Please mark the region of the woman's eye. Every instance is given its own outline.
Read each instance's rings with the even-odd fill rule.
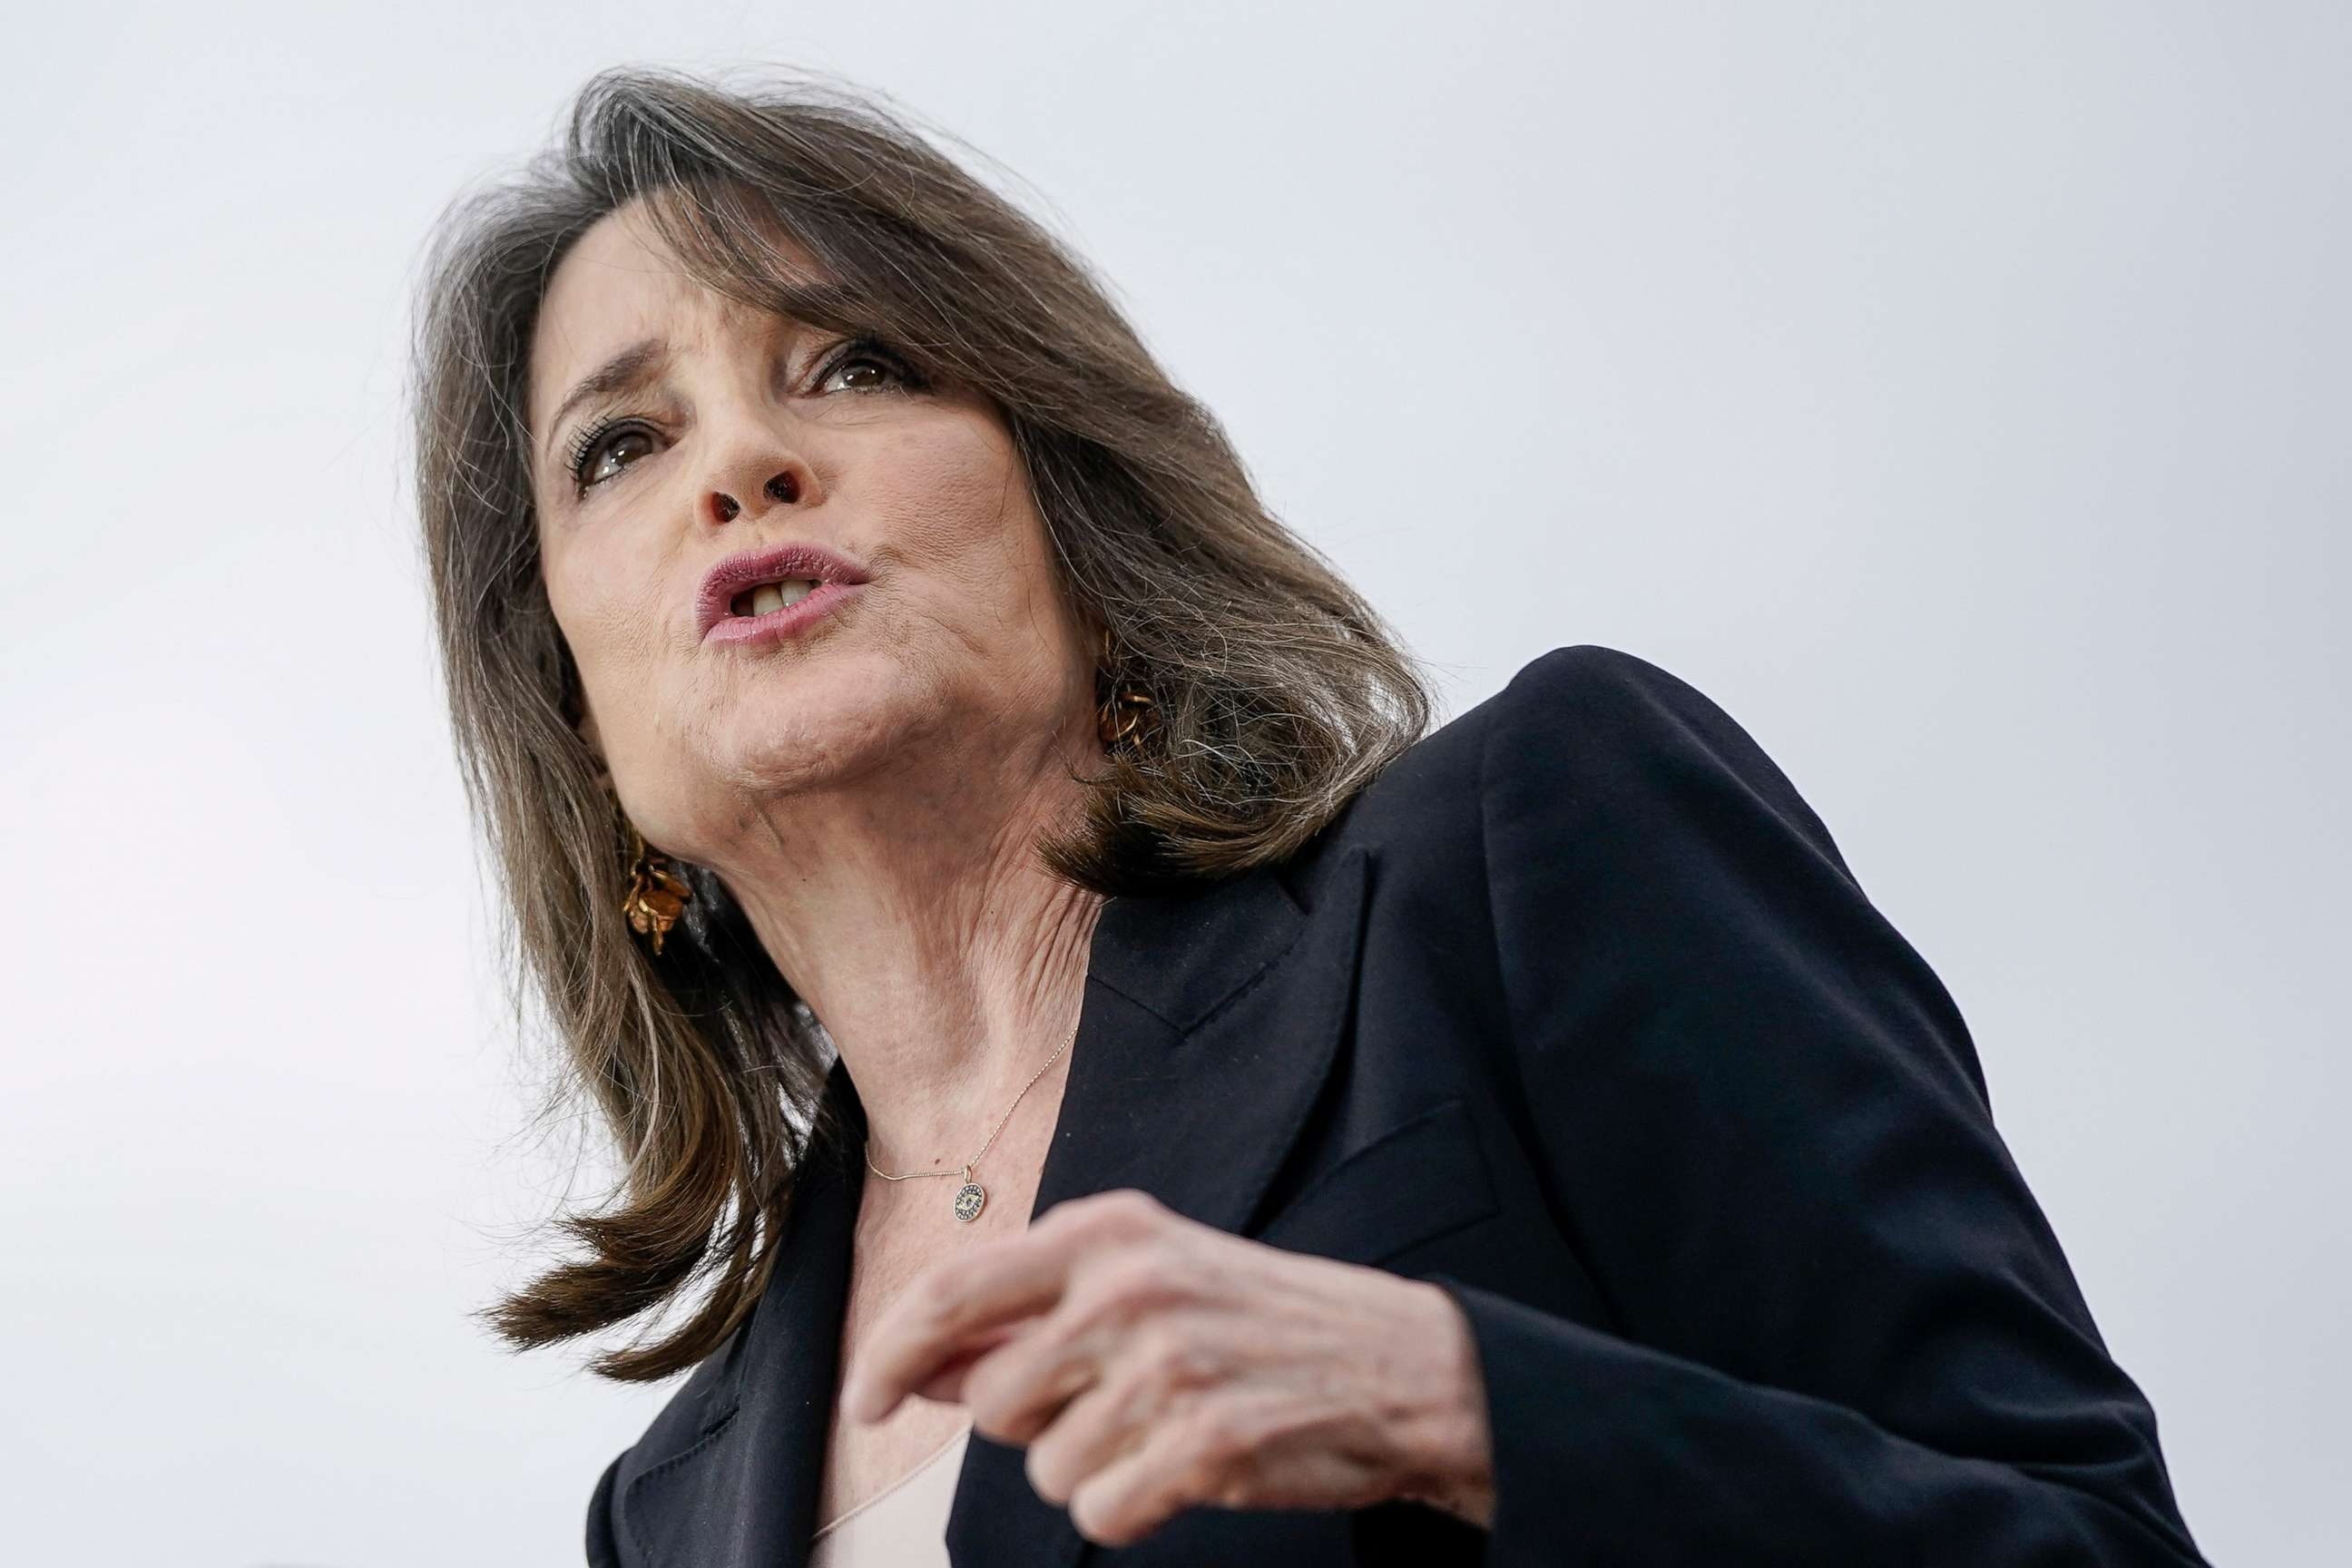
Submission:
[[[857,392],[889,390],[895,386],[919,391],[924,383],[907,363],[877,344],[868,342],[854,343],[822,374],[816,389],[821,393],[835,388]]]
[[[867,390],[886,384],[891,374],[890,368],[879,361],[867,356],[857,356],[835,368],[826,378],[828,383],[839,378],[848,390]]]
[[[629,426],[599,437],[584,447],[574,468],[574,478],[583,489],[610,478],[635,458],[620,457],[634,442],[650,445],[650,437],[645,430]],[[641,450],[633,456],[646,455]]]
[[[922,391],[929,385],[924,376],[879,343],[867,341],[854,343],[822,372],[815,389],[821,394],[836,389],[858,393],[895,390]],[[657,437],[642,426],[598,424],[586,430],[575,442],[569,469],[580,494],[614,477],[635,459],[650,453]]]

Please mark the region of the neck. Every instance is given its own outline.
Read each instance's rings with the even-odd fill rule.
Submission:
[[[1009,758],[942,774],[936,767],[903,767],[838,788],[760,802],[730,841],[730,858],[719,868],[778,968],[820,1019],[841,1054],[866,1115],[869,1157],[885,1171],[955,1170],[971,1162],[1011,1111],[1003,1136],[1056,1100],[1068,1052],[1038,1077],[1077,1023],[1100,896],[1055,879],[1038,863],[1034,847],[1044,830],[1073,821],[1083,795],[1064,774],[1091,739],[1090,727],[1027,760]]]

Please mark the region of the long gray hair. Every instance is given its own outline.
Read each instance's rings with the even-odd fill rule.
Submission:
[[[696,279],[725,296],[832,331],[874,333],[926,374],[950,375],[988,395],[1007,421],[1073,607],[1110,635],[1099,690],[1137,683],[1152,700],[1149,744],[1114,748],[1090,788],[1083,826],[1037,847],[1055,874],[1106,894],[1170,890],[1289,857],[1429,726],[1430,689],[1390,628],[1326,562],[1266,512],[1216,419],[1171,382],[1084,263],[1025,214],[937,149],[883,96],[771,67],[742,88],[657,67],[601,71],[575,97],[558,142],[514,175],[460,195],[436,223],[417,297],[412,397],[416,487],[455,741],[468,799],[509,906],[509,994],[542,1002],[564,1058],[541,1114],[592,1104],[613,1140],[621,1174],[602,1204],[560,1216],[561,1230],[586,1249],[483,1310],[510,1344],[531,1347],[623,1323],[709,1289],[679,1325],[590,1363],[615,1380],[656,1380],[700,1361],[724,1342],[764,1289],[798,1168],[819,1142],[843,1134],[820,1110],[830,1047],[716,876],[688,865],[694,898],[658,956],[644,949],[623,916],[628,826],[579,731],[580,685],[542,581],[530,478],[527,369],[537,311],[551,272],[583,230],[634,200]],[[778,252],[782,232],[826,274],[816,289]]]

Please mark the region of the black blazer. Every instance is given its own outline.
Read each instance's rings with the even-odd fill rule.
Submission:
[[[2056,1240],[1995,1130],[1969,1034],[1935,973],[1867,900],[1822,825],[1748,734],[1693,688],[1629,654],[1579,646],[1536,659],[1500,693],[1416,745],[1291,861],[1180,897],[1112,899],[1097,921],[1078,1037],[1033,1216],[1073,1195],[1131,1186],[1225,1231],[1439,1283],[1468,1313],[1488,1397],[1497,1504],[1490,1531],[1401,1500],[1354,1511],[1191,1510],[1118,1553],[1090,1544],[1027,1484],[1024,1449],[971,1436],[945,1532],[957,1568],[1059,1568],[1107,1560],[1174,1565],[1773,1563],[1887,1565],[2182,1564],[2202,1562],[2174,1504],[2148,1404],[2106,1352]],[[851,1231],[865,1162],[837,1149],[811,1163],[771,1286],[742,1329],[696,1370],[593,1491],[588,1561],[629,1568],[790,1568],[805,1561],[835,1384]],[[863,1132],[854,1086],[836,1061],[826,1089]]]

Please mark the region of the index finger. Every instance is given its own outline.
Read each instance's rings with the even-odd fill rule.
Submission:
[[[921,1385],[968,1340],[1053,1308],[1065,1290],[1076,1244],[1066,1228],[1040,1224],[1020,1234],[940,1259],[922,1270],[886,1309],[858,1352],[842,1396],[844,1411],[856,1420],[876,1421],[887,1415],[908,1392]]]

